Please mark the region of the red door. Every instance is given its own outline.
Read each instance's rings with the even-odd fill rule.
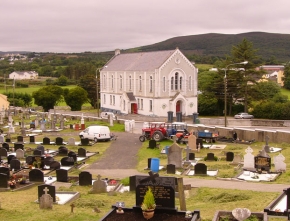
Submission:
[[[180,101],[177,101],[176,106],[176,113],[179,112],[180,112]]]
[[[138,114],[138,110],[137,103],[132,103],[131,106],[131,113],[136,114]]]

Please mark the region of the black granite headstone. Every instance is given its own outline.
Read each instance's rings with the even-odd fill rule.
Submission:
[[[194,174],[197,175],[207,175],[207,166],[205,164],[201,163],[197,163],[194,167]]]
[[[232,152],[227,152],[226,155],[226,161],[233,161],[234,157],[234,153]]]
[[[10,169],[7,167],[0,167],[0,173],[3,173],[7,175],[9,179],[10,173]]]
[[[10,169],[13,170],[13,169],[16,170],[20,170],[21,166],[21,164],[19,160],[17,159],[12,159],[10,162]]]
[[[56,137],[55,142],[56,145],[63,145],[63,138],[59,137]]]
[[[15,155],[9,155],[7,158],[8,164],[10,164],[10,161],[13,159],[17,159]]]
[[[64,166],[73,166],[75,162],[73,158],[71,157],[63,157],[61,160],[61,165]]]
[[[189,153],[189,160],[195,160],[195,153]]]
[[[68,157],[72,157],[73,158],[76,163],[77,161],[77,156],[75,152],[71,151],[69,151],[68,156]]]
[[[82,171],[79,175],[79,185],[82,186],[92,185],[92,174],[86,171]]]
[[[45,154],[45,150],[44,146],[40,145],[39,144],[36,148],[36,149],[41,151],[41,155],[44,155]]]
[[[85,138],[81,139],[81,145],[89,145],[89,139],[88,138]]]
[[[22,142],[23,144],[24,138],[23,140],[23,136],[17,136],[17,142],[21,143]]]
[[[151,159],[153,158],[149,158],[148,157],[147,162],[148,167],[146,168],[150,169],[151,167]]]
[[[33,155],[36,156],[41,156],[42,155],[42,151],[37,149],[36,148],[33,152]]]
[[[157,144],[155,140],[149,140],[149,148],[153,149],[156,148]]]
[[[167,174],[175,174],[176,172],[176,168],[174,164],[168,164],[167,167]]]
[[[8,184],[9,176],[6,176],[8,175],[4,173],[0,173],[0,188],[8,188]]]
[[[50,169],[57,170],[55,169],[60,169],[61,165],[58,161],[52,161],[50,164]]]
[[[81,157],[86,157],[86,149],[85,149],[81,147],[81,148],[78,149],[78,156]]]
[[[8,152],[9,150],[9,144],[5,142],[5,143],[2,144],[2,147],[6,149]]]
[[[64,169],[57,169],[56,172],[57,181],[60,182],[68,182],[68,171]]]
[[[65,156],[69,155],[68,154],[68,149],[64,146],[60,146],[58,149],[58,155]]]
[[[14,142],[14,146],[15,152],[17,149],[21,149],[24,150],[24,144],[22,143],[16,142],[15,144]]]
[[[8,155],[7,150],[4,148],[0,148],[0,157],[7,157]]]
[[[26,162],[28,165],[32,165],[34,160],[33,156],[27,156],[26,158]]]
[[[200,148],[203,148],[203,138],[196,138],[196,147],[197,149],[200,145]]]
[[[46,193],[50,195],[53,199],[53,202],[56,202],[56,187],[51,185],[43,184],[44,185],[39,185],[38,188],[38,201],[42,195]]]
[[[32,169],[29,173],[29,181],[34,182],[44,182],[44,176],[43,172],[39,169]]]
[[[51,164],[54,160],[54,158],[50,156],[46,157],[44,159],[44,165],[48,166],[52,165]]]
[[[29,142],[31,143],[35,143],[35,136],[29,136]]]
[[[43,140],[43,145],[50,145],[50,139],[48,137],[44,137]]]
[[[205,160],[210,161],[214,161],[215,160],[214,155],[214,153],[207,153],[207,159]]]

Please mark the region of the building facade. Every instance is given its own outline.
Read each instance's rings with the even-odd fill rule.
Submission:
[[[183,115],[191,115],[197,111],[197,78],[198,70],[183,54],[179,49],[175,50],[150,52],[128,53],[121,54],[120,50],[116,50],[114,56],[100,71],[100,90],[101,110],[117,113],[127,114],[131,113],[144,115],[161,116],[168,116],[168,112],[172,111],[174,117],[178,111]]]
[[[16,79],[14,80],[23,79],[37,79],[38,77],[38,73],[34,71],[15,71],[9,74],[9,79]]]

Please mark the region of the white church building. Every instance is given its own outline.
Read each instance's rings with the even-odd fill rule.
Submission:
[[[128,53],[121,54],[120,50],[116,50],[114,55],[100,71],[100,89],[101,111],[110,111],[110,112],[127,114],[131,113],[143,115],[160,116],[166,116],[171,111],[175,117],[177,112],[187,116],[197,112],[197,78],[198,70],[183,54],[179,49],[174,50],[150,52]]]

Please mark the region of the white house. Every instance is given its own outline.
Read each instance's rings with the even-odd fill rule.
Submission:
[[[34,79],[38,78],[38,73],[34,71],[15,71],[9,74],[9,79]]]
[[[101,110],[124,114],[133,113],[144,115],[163,116],[168,116],[170,110],[175,115],[177,111],[185,115],[191,115],[197,111],[197,78],[198,70],[182,53],[179,49],[174,50],[133,53],[127,53],[121,54],[120,50],[116,50],[114,56],[100,71],[100,90]]]

